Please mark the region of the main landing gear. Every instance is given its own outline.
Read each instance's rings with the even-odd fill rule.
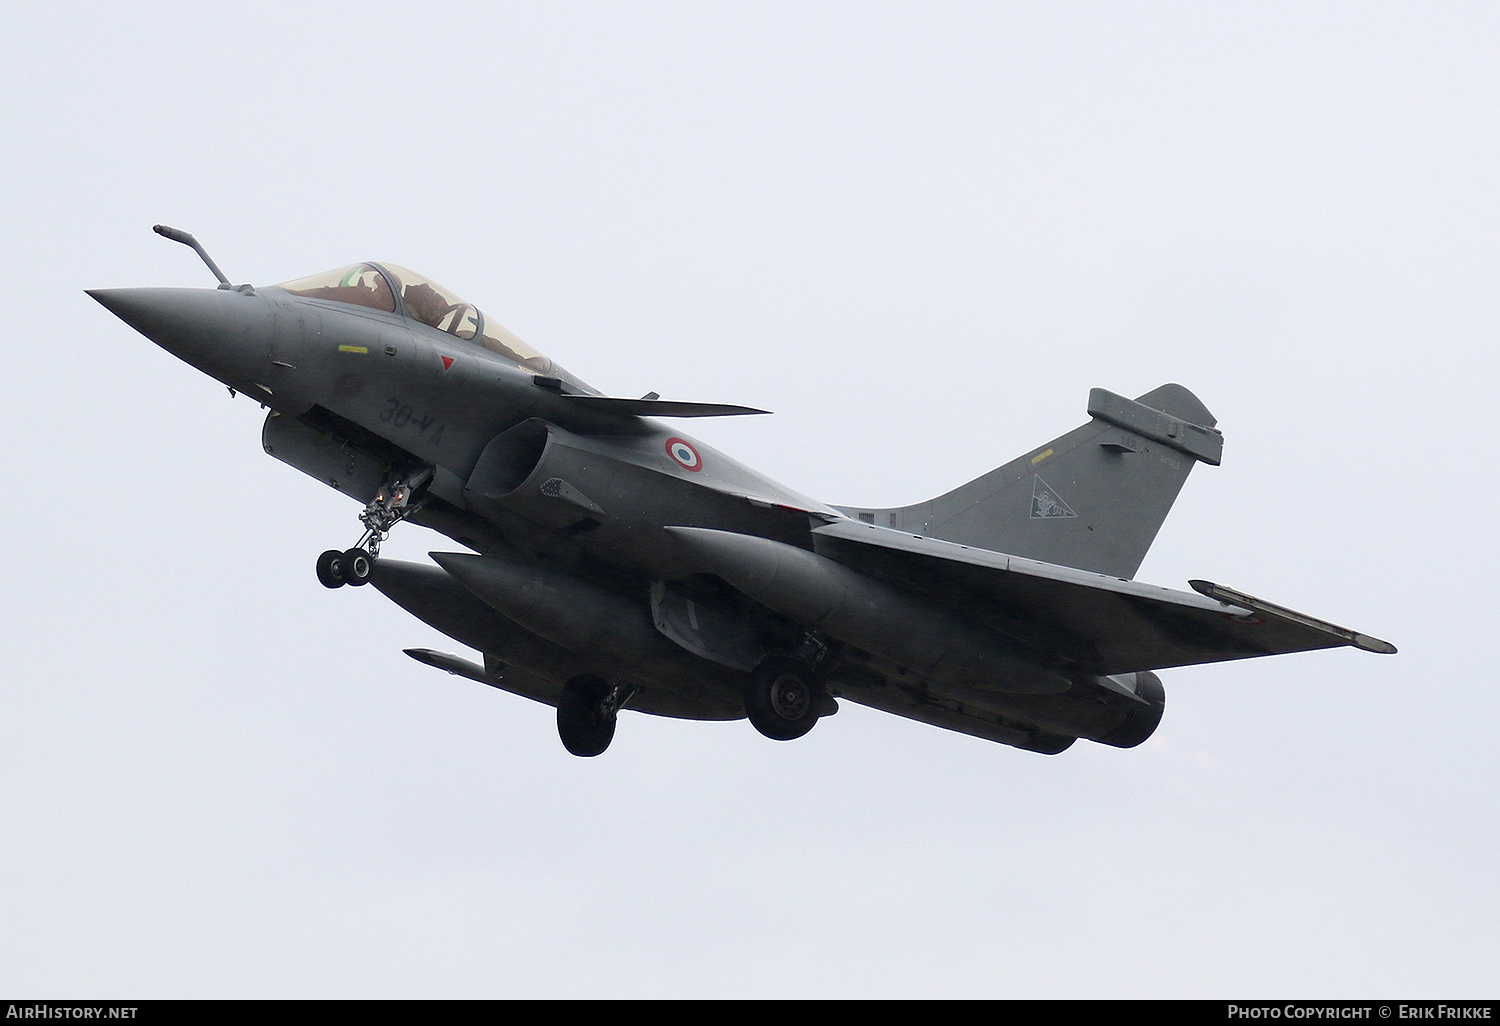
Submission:
[[[589,674],[580,674],[569,679],[562,688],[557,707],[557,721],[559,736],[565,748],[575,756],[592,757],[603,753],[611,743],[615,730],[617,713],[635,689],[619,684],[612,684],[600,677]]]
[[[366,530],[356,546],[345,551],[329,550],[321,554],[316,563],[318,581],[327,588],[334,589],[344,585],[361,586],[369,582],[381,544],[395,525],[421,508],[423,502],[412,503],[413,495],[430,480],[433,474],[432,467],[425,467],[386,481],[359,517]]]
[[[759,663],[746,682],[744,696],[745,709],[751,724],[763,735],[774,740],[792,740],[807,734],[822,716],[834,714],[838,708],[837,703],[815,679],[815,668],[828,650],[822,640],[810,634],[800,646],[796,656],[768,655]]]

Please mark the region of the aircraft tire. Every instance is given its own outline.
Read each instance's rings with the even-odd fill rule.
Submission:
[[[580,674],[569,679],[562,688],[557,707],[557,721],[559,736],[564,746],[571,754],[581,757],[593,757],[601,754],[609,747],[615,731],[616,715],[604,711],[603,703],[610,691],[610,685],[599,676]]]
[[[345,583],[354,586],[363,586],[369,582],[373,569],[373,557],[365,550],[358,547],[345,551],[340,558],[340,573]]]
[[[818,721],[823,703],[821,691],[806,664],[792,658],[772,655],[762,660],[748,679],[745,690],[745,708],[750,722],[763,735],[774,740],[793,740],[806,734]]]
[[[341,587],[346,583],[342,575],[342,561],[345,555],[337,550],[327,550],[321,554],[316,563],[316,571],[319,582],[327,588],[334,589]]]

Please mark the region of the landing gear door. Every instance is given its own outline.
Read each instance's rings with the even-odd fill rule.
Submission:
[[[391,466],[332,434],[309,425],[300,418],[273,412],[268,415],[263,428],[263,447],[267,453],[363,503],[370,503],[389,474]]]
[[[744,618],[737,611],[692,597],[673,583],[655,580],[651,589],[651,604],[654,624],[659,632],[689,652],[716,663],[747,672],[753,670],[765,655],[765,650]]]

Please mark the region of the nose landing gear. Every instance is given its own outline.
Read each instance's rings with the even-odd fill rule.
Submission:
[[[338,588],[344,585],[361,586],[369,582],[380,547],[394,526],[420,509],[425,501],[412,502],[413,497],[433,476],[433,468],[424,466],[398,477],[394,475],[383,484],[358,518],[367,529],[356,546],[345,551],[327,550],[317,559],[316,570],[319,582],[330,589]]]
[[[372,573],[376,552],[358,546],[345,551],[328,550],[321,554],[316,563],[318,581],[328,588],[337,588],[344,585],[361,586],[368,582]]]

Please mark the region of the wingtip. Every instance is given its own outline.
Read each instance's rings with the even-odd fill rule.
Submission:
[[[1342,638],[1347,645],[1378,654],[1396,654],[1397,648],[1387,641],[1324,621],[1205,580],[1193,579],[1188,582],[1193,589],[1204,596],[1219,602],[1298,623]]]
[[[1362,650],[1378,654],[1388,655],[1398,653],[1397,647],[1387,641],[1364,634],[1356,633],[1352,641],[1353,646]]]

